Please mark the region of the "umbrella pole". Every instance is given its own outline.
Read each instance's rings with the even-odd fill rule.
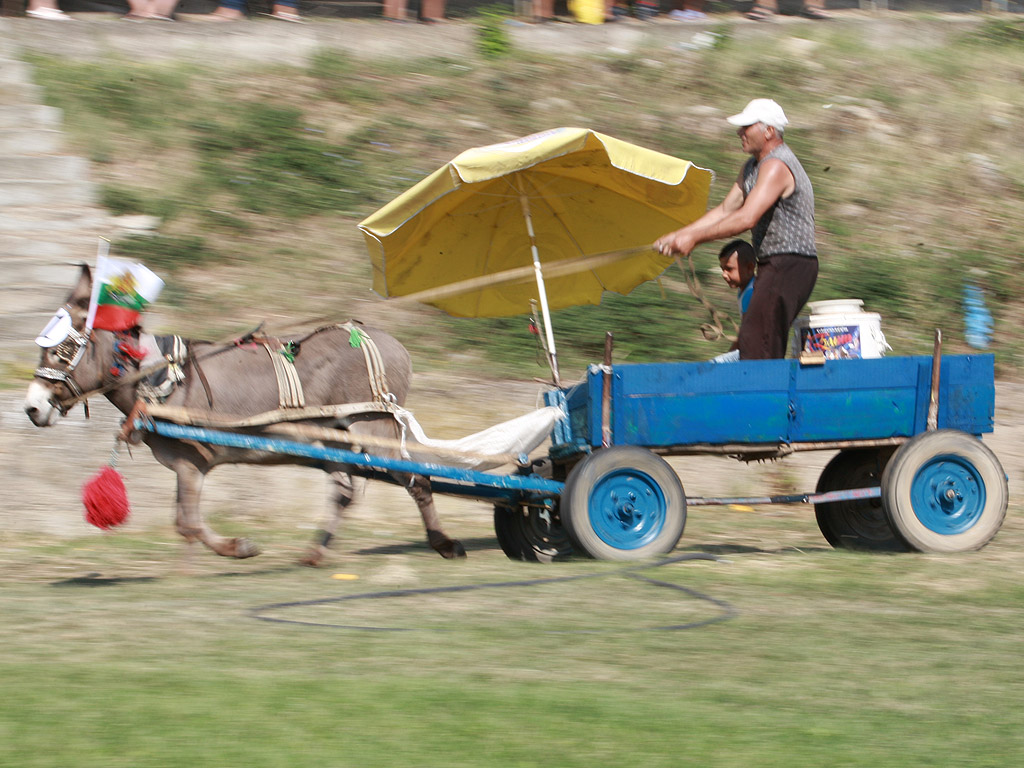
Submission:
[[[531,252],[539,295],[545,336],[547,343],[548,357],[555,386],[560,387],[560,381],[557,362],[557,357],[544,281],[528,199],[525,194],[520,194],[520,200],[530,242]]]

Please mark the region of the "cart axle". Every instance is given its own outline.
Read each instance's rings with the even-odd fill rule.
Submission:
[[[814,493],[768,496],[720,498],[687,497],[686,502],[688,506],[760,505],[767,504],[782,504],[805,503],[820,504],[840,501],[861,500],[876,498],[880,498],[881,490],[878,486],[865,488],[833,491],[825,493]]]

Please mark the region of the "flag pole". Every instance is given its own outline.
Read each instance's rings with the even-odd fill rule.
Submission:
[[[102,274],[101,264],[108,258],[110,247],[110,240],[99,236],[99,241],[97,247],[97,256],[96,267],[92,275],[92,284],[89,308],[86,321],[85,330],[86,335],[88,336],[93,327],[98,306],[98,300],[102,282],[100,278]]]

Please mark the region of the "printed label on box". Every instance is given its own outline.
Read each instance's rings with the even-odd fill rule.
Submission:
[[[800,328],[801,350],[806,353],[822,352],[827,360],[846,359],[858,359],[862,357],[861,345],[860,326],[836,326],[808,328]]]

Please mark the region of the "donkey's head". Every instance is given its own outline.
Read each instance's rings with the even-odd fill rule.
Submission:
[[[52,426],[78,402],[82,394],[102,386],[109,376],[110,363],[113,353],[112,334],[105,332],[86,332],[86,323],[92,288],[92,276],[88,266],[82,265],[78,281],[64,304],[37,339],[42,351],[40,362],[26,396],[24,409],[35,426]]]

